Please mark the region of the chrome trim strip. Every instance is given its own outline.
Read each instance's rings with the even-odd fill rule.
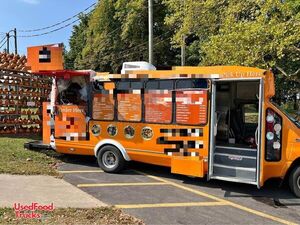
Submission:
[[[262,110],[264,102],[264,85],[262,77],[260,80],[259,91],[259,105],[258,124],[258,136],[257,155],[257,165],[256,169],[257,169],[256,173],[256,177],[257,187],[260,188],[260,180],[261,162],[261,157],[262,157],[261,153],[262,145],[261,147],[262,135],[262,118],[264,118],[264,110]]]
[[[211,87],[211,96],[210,121],[210,142],[209,140],[210,145],[208,157],[209,159],[208,171],[208,175],[207,177],[209,181],[212,178],[213,174],[213,167],[214,161],[213,157],[215,148],[215,135],[214,137],[215,130],[214,132],[215,126],[215,117],[216,99],[216,84],[214,80],[212,80]]]
[[[253,159],[256,160],[256,157],[250,156],[246,156],[234,154],[220,153],[214,153],[214,155],[224,156],[233,157],[240,157],[249,159]]]
[[[231,149],[237,150],[248,151],[255,151],[256,153],[257,149],[245,148],[234,147],[224,146],[216,146],[216,148]]]
[[[252,172],[256,172],[256,168],[248,168],[244,167],[230,166],[218,164],[214,164],[214,166],[219,167],[225,168],[228,169],[234,169],[246,171]]]

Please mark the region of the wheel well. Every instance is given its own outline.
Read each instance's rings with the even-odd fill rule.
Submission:
[[[110,143],[106,143],[102,145],[97,149],[95,156],[96,154],[96,158],[98,154],[101,149],[106,146],[111,146],[117,148],[115,149],[119,149],[118,150],[126,161],[128,161],[131,159],[128,160],[129,157],[127,155],[127,158],[125,154],[124,156],[124,152],[119,148],[115,145]]]
[[[99,152],[102,148],[106,146],[110,146],[114,147],[120,151],[121,152],[119,148],[112,144],[104,144],[102,145],[98,148],[96,152],[96,156],[97,156]]]
[[[291,172],[295,167],[300,166],[300,157],[295,160],[293,162],[289,168],[285,176],[284,180],[286,181],[288,179]]]

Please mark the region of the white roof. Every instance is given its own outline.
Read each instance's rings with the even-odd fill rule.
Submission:
[[[143,70],[156,70],[156,67],[149,63],[144,61],[136,61],[134,62],[124,62],[122,67],[121,74],[126,74],[130,71]]]

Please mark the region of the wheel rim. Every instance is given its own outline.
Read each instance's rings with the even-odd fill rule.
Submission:
[[[102,161],[105,167],[110,168],[110,169],[115,167],[117,165],[118,161],[117,157],[114,152],[110,151],[106,151],[103,155],[102,157]]]
[[[297,183],[296,181],[298,189],[300,189],[300,176],[297,177]]]

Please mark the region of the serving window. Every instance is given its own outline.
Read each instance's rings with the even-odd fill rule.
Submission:
[[[185,89],[206,88],[204,89],[208,88],[208,84],[206,79],[180,79],[182,80],[178,80],[176,84],[176,89]]]
[[[164,80],[148,80],[146,83],[142,80],[110,82],[116,86],[112,88],[107,88],[104,83],[99,83],[94,87],[93,104],[93,119],[98,120],[112,120],[132,122],[158,123],[163,124],[169,124],[174,123],[182,125],[199,125],[207,123],[208,92],[207,85],[207,81],[203,79]]]
[[[119,82],[118,81],[116,90],[117,94],[117,104],[118,120],[121,121],[140,122],[142,119],[142,104],[141,91],[143,87],[143,82],[141,81],[129,81],[127,82]]]
[[[188,89],[190,90],[176,90],[176,124],[191,125],[195,125],[206,124],[207,120],[207,90],[194,90]]]
[[[172,91],[174,87],[174,80],[153,80],[146,83],[144,96],[145,114],[145,122],[150,123],[172,123]]]
[[[107,120],[109,121],[114,119],[114,112],[115,104],[113,92],[113,89],[109,90],[105,90],[105,86],[104,88],[105,83],[96,83],[95,81],[94,86],[94,90],[95,92],[93,96],[92,117],[96,120]]]

